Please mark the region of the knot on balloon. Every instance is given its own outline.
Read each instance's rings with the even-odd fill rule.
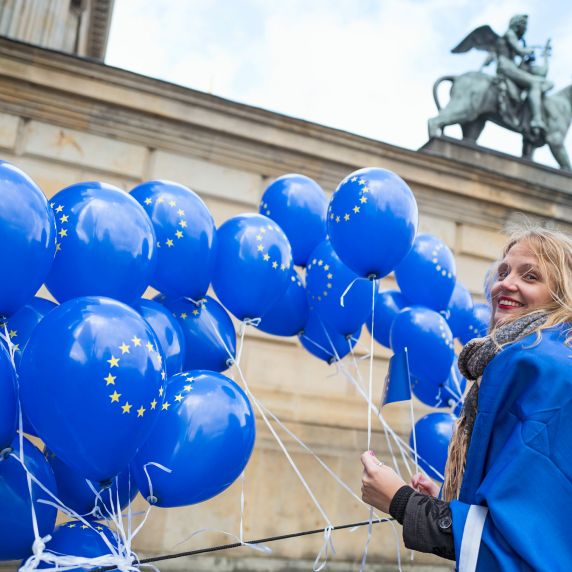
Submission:
[[[99,483],[102,491],[108,490],[112,486],[113,482],[113,479],[107,479],[109,480],[102,481]]]
[[[0,461],[2,461],[6,459],[10,456],[13,451],[13,448],[9,447],[7,447],[0,451]]]
[[[42,538],[36,538],[33,543],[32,548],[33,555],[37,557],[41,556],[45,551],[47,541],[48,543],[52,539],[51,535],[47,535]]]
[[[147,501],[150,505],[154,505],[157,504],[158,500],[158,498],[157,497],[153,495],[149,495],[146,499]]]
[[[257,327],[260,323],[262,319],[261,317],[256,317],[258,318],[244,318],[243,322],[245,326],[247,326],[251,325]]]
[[[229,368],[233,366],[236,362],[234,358],[228,358],[225,363]]]

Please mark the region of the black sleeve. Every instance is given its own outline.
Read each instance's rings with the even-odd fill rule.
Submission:
[[[406,547],[417,551],[431,553],[450,560],[455,560],[454,541],[452,531],[452,514],[448,502],[443,501],[427,495],[415,492],[413,488],[404,485],[397,492],[392,500],[389,511],[394,518],[403,525],[403,538]]]

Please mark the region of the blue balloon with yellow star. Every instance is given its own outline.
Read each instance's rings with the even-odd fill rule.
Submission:
[[[212,215],[200,197],[190,189],[178,183],[161,180],[151,180],[132,189],[131,194],[145,210],[151,219],[156,234],[157,258],[157,266],[151,282],[152,287],[171,297],[179,297],[183,296],[198,300],[206,294],[211,281],[216,252],[216,228]]]
[[[109,184],[97,182],[84,182],[72,185],[58,192],[50,202],[56,217],[57,233],[56,253],[46,284],[51,294],[60,302],[82,296],[104,296],[131,303],[142,295],[152,280],[156,263],[156,239],[152,223],[142,206],[126,192]]]
[[[443,241],[433,235],[423,234],[417,236],[411,250],[401,263],[395,269],[395,277],[401,291],[412,304],[425,306],[437,311],[446,310],[450,302],[456,283],[456,267],[453,253]]]
[[[261,318],[285,292],[290,281],[290,269],[292,265],[291,247],[286,236],[280,227],[268,217],[258,214],[244,214],[233,217],[221,225],[217,232],[217,255],[212,284],[218,299],[239,320]]]
[[[449,315],[448,322],[455,338],[460,338],[466,331],[473,317],[473,308],[474,304],[471,296],[468,290],[461,282],[457,281],[454,288],[448,307]]]
[[[0,345],[0,454],[10,446],[16,434],[18,419],[18,404],[16,378],[16,373],[8,350],[2,345]]]
[[[341,261],[333,249],[330,242],[326,240],[318,245],[313,251],[307,265],[306,278],[308,301],[311,309],[315,309],[326,325],[335,331],[345,336],[350,335],[362,326],[371,313],[372,301],[372,283],[366,279],[361,278]]]
[[[69,555],[85,559],[83,566],[76,565],[71,569],[77,572],[87,572],[98,567],[89,564],[88,560],[117,553],[118,543],[117,538],[110,528],[98,522],[88,519],[81,520],[74,519],[56,527],[46,545],[46,552],[56,555]],[[54,564],[50,562],[41,562],[37,569],[54,569]],[[60,564],[64,569],[67,564]]]
[[[175,375],[168,380],[165,401],[162,406],[163,413],[157,421],[150,435],[138,452],[133,465],[135,480],[143,496],[152,504],[162,507],[174,507],[194,504],[210,499],[228,488],[241,474],[249,461],[255,442],[255,419],[251,404],[243,390],[234,382],[220,373],[202,370],[195,370]],[[168,468],[170,473],[156,467],[154,462]]]
[[[455,356],[454,349],[453,335],[445,319],[438,313],[428,308],[420,306],[413,306],[405,308],[399,312],[393,321],[390,333],[391,349],[396,353],[402,351],[407,348],[411,375],[417,378],[423,383],[437,387],[449,377]]]
[[[183,358],[183,369],[187,371],[193,369],[205,369],[218,372],[222,372],[229,368],[236,355],[236,334],[232,320],[224,308],[213,297],[208,296],[196,302],[183,298],[172,300],[166,300],[162,303],[168,308],[181,327],[185,341],[185,352]]]
[[[340,182],[330,201],[327,216],[327,230],[332,245],[342,262],[361,277],[376,279],[381,278],[392,272],[410,250],[414,240],[418,223],[418,209],[414,195],[404,180],[391,171],[379,168],[365,168],[353,172]]]
[[[182,371],[186,352],[186,346],[184,333],[175,316],[164,306],[160,302],[145,299],[141,299],[132,305],[142,316],[151,327],[156,335],[165,358],[167,377],[171,376]]]
[[[471,315],[467,321],[465,329],[460,332],[459,339],[463,345],[465,344],[474,338],[486,336],[490,327],[491,319],[491,307],[489,304],[478,303],[473,306]]]
[[[44,317],[50,311],[58,305],[53,302],[40,297],[33,297],[6,321],[6,325],[9,333],[10,340],[14,347],[14,359],[16,367],[18,369],[22,354],[33,330]]]
[[[53,212],[40,188],[20,169],[4,161],[0,161],[0,243],[2,247],[2,270],[3,278],[0,282],[0,317],[10,316],[25,304],[35,293],[46,279],[53,261],[56,247],[56,227]]]
[[[328,200],[322,188],[309,177],[299,174],[286,174],[271,182],[264,192],[260,201],[259,212],[275,221],[283,230],[291,245],[294,264],[305,267],[312,251],[326,236],[326,216]]]
[[[20,444],[18,436],[12,443],[13,454],[0,460],[0,561],[20,559],[28,556],[35,539],[31,513],[31,501],[32,497],[40,538],[52,534],[56,521],[57,509],[53,506],[38,502],[39,498],[54,502],[52,497],[33,481],[31,497],[28,486],[27,474],[20,462]],[[27,469],[35,479],[57,498],[57,489],[55,479],[51,468],[40,450],[25,438],[23,438],[23,460]]]
[[[335,363],[350,353],[357,342],[361,333],[361,327],[350,335],[343,335],[325,325],[321,317],[315,310],[311,310],[306,324],[302,333],[298,337],[302,346],[310,353],[329,364]]]
[[[293,336],[302,332],[309,316],[309,307],[306,289],[300,276],[296,270],[292,269],[290,278],[290,282],[286,291],[263,316],[257,328],[269,334],[281,336]]]
[[[20,396],[29,420],[49,449],[83,477],[104,484],[125,468],[149,433],[160,411],[166,379],[163,356],[157,338],[149,325],[133,308],[113,299],[101,297],[80,297],[68,301],[53,309],[33,331],[21,361],[20,372]]]

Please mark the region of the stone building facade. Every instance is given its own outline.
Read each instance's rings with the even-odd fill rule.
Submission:
[[[409,150],[236,103],[83,59],[0,38],[0,157],[24,169],[49,197],[68,184],[97,179],[128,190],[144,180],[162,178],[188,185],[204,199],[218,224],[236,214],[255,211],[266,184],[282,174],[296,172],[314,178],[329,194],[346,174],[364,166],[380,166],[394,171],[406,180],[414,192],[420,208],[420,230],[440,236],[455,253],[459,278],[477,298],[482,297],[482,279],[503,242],[500,230],[523,215],[533,219],[547,219],[567,230],[572,226],[572,177],[549,168],[539,167],[495,153],[471,149],[447,140],[433,141],[420,151]],[[247,332],[242,363],[251,391],[359,495],[361,471],[359,454],[366,448],[367,404],[345,377],[304,351],[295,339],[276,338],[256,331]],[[251,539],[323,527],[324,521],[261,419],[257,418],[257,444],[244,478],[244,539]],[[221,495],[200,505],[177,509],[154,509],[134,546],[142,556],[182,551],[234,541],[218,533],[205,533],[175,547],[199,528],[239,532],[241,485],[240,480]],[[158,565],[161,570],[309,570],[323,539],[318,535],[274,543],[271,556],[245,547],[215,555],[168,561]],[[335,482],[309,453],[280,431],[288,450],[334,525],[366,520],[369,512]],[[329,570],[358,570],[367,530],[334,532],[336,552]],[[374,526],[368,570],[396,570],[395,538],[389,523]],[[400,550],[405,570],[450,570],[439,558]],[[386,408],[386,421],[405,439],[410,431],[409,405],[394,404]],[[390,352],[376,344],[373,362],[375,397],[379,400]],[[379,423],[374,423],[373,447],[380,457],[390,457]],[[359,358],[370,350],[366,328],[356,352]],[[366,380],[369,362],[360,360],[357,367]],[[420,416],[428,410],[415,401],[415,414]],[[146,505],[140,498],[135,504],[140,510]]]

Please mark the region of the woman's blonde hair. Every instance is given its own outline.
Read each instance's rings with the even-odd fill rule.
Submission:
[[[572,336],[572,239],[567,235],[558,231],[536,226],[527,226],[513,231],[502,253],[502,257],[487,279],[489,290],[496,278],[497,268],[514,245],[523,243],[530,248],[537,259],[539,270],[549,290],[551,301],[546,307],[536,308],[533,311],[544,310],[547,314],[547,319],[536,331],[538,342],[541,338],[543,329],[562,324],[566,329],[566,344],[571,346]],[[447,463],[443,488],[443,498],[448,501],[457,499],[461,488],[470,436],[467,432],[465,411],[463,410],[456,424],[455,430],[449,446]],[[492,322],[488,334],[495,343],[495,327]]]

